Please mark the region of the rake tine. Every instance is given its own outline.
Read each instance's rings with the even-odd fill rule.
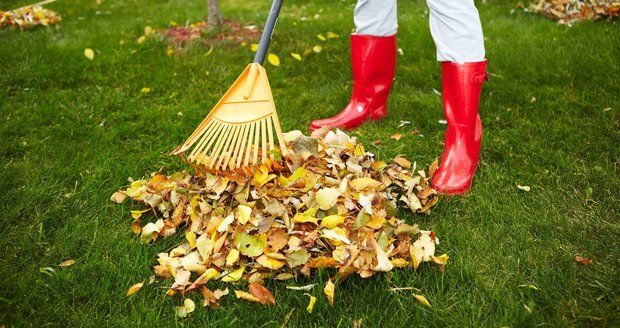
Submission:
[[[209,139],[212,132],[216,130],[219,125],[217,121],[213,120],[212,119],[207,126],[207,130],[201,135],[201,138],[192,151],[189,155],[188,158],[192,158],[195,153],[199,152],[198,149],[201,149],[204,145]]]
[[[253,146],[254,150],[253,151],[253,161],[250,163],[254,164],[257,164],[258,162],[258,153],[259,149],[258,144],[259,146],[260,126],[260,121],[258,121],[254,124],[256,125],[255,136]]]
[[[225,140],[221,137],[226,135],[229,131],[231,127],[230,125],[226,124],[224,124],[224,128],[221,133],[219,138],[218,138],[213,150],[209,156],[208,155],[207,163],[205,164],[210,170],[217,159],[217,157],[216,157],[219,153],[223,143]]]
[[[217,162],[213,168],[217,170],[221,163],[226,159],[229,154],[230,150],[233,146],[232,145],[236,137],[236,135],[239,129],[239,125],[234,125],[230,134],[225,135],[226,141],[217,159],[218,159]]]
[[[248,137],[247,136],[246,151],[244,165],[244,166],[248,166],[249,164],[252,145],[252,137],[254,134],[255,127],[255,123],[251,123],[250,127],[250,131]]]
[[[282,133],[280,124],[277,112],[276,113],[274,109],[274,114],[273,112],[272,118],[274,122],[276,133],[280,146],[282,155],[284,156],[288,154],[287,150]]]
[[[234,133],[231,137],[231,143],[225,156],[222,160],[220,168],[225,171],[228,166],[229,168],[229,164],[232,160],[234,163],[235,150],[238,149],[242,135],[245,125],[238,125]]]
[[[247,129],[247,124],[246,126],[245,124],[241,126],[241,131],[239,134],[234,151],[229,159],[227,163],[225,163],[224,168],[228,167],[227,166],[231,169],[235,169],[236,168],[237,156],[239,155],[241,147],[242,147],[243,141],[246,135]]]
[[[268,133],[269,147],[268,151],[270,151],[274,149],[275,148],[273,136],[272,125],[273,124],[272,119],[270,116],[267,120],[267,124],[268,130],[267,128]],[[272,154],[271,153],[269,157],[272,159],[274,158],[274,155]]]
[[[189,160],[193,160],[199,157],[198,162],[202,162],[212,144],[215,142],[216,138],[221,132],[225,127],[225,125],[219,122],[217,122],[215,127],[210,133],[205,136],[205,140],[200,147],[195,148],[190,155]]]
[[[262,161],[260,162],[264,162],[265,161],[267,157],[267,153],[266,131],[266,123],[267,119],[263,119],[262,121],[261,119],[261,129],[262,141],[261,145]]]

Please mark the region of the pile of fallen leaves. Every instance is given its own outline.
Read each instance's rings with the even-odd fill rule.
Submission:
[[[222,42],[241,43],[258,38],[260,34],[258,27],[254,25],[243,25],[233,20],[224,19],[214,34],[203,20],[192,24],[188,22],[182,27],[175,22],[171,22],[170,27],[159,32],[172,44],[177,47],[182,47],[191,41],[202,40],[206,45],[211,45]]]
[[[540,13],[554,20],[557,20],[559,24],[573,24],[571,23],[587,20],[594,20],[602,18],[612,19],[620,14],[620,1],[616,0],[536,0],[531,3],[528,10],[536,13]]]
[[[10,11],[0,11],[0,29],[10,27],[24,29],[41,25],[46,26],[57,24],[61,20],[61,16],[51,10],[43,8],[41,5],[30,5]]]
[[[131,181],[129,187],[113,194],[111,199],[119,204],[128,197],[147,206],[144,210],[132,210],[132,229],[146,243],[182,232],[185,236],[184,242],[168,252],[159,253],[154,274],[171,281],[167,295],[185,294],[198,289],[204,297],[203,306],[217,307],[218,300],[228,293],[228,289],[211,291],[207,286],[209,281],[234,282],[246,280],[249,284],[249,291],[235,290],[236,297],[262,303],[275,303],[275,297],[262,285],[265,279],[288,280],[302,276],[309,277],[320,268],[333,268],[338,273],[324,286],[324,292],[332,306],[336,284],[354,273],[365,278],[397,268],[417,268],[423,262],[435,262],[442,270],[448,259],[447,255],[435,256],[435,246],[438,240],[434,232],[420,230],[417,224],[408,224],[397,216],[397,206],[401,204],[415,213],[428,213],[438,200],[436,192],[428,183],[437,165],[432,164],[428,175],[406,159],[399,156],[389,163],[378,160],[352,137],[340,131],[318,130],[310,138],[297,131],[286,133],[284,139],[292,155],[284,161],[271,161],[258,168],[253,175],[234,176],[205,174],[193,175],[187,172],[179,172],[169,175],[154,173],[150,179]],[[177,307],[177,315],[184,316],[194,309],[194,302],[188,298],[182,307]],[[143,225],[142,219],[145,212],[151,212],[159,219]],[[310,290],[311,286],[287,286],[291,289]],[[141,287],[141,283],[133,286],[127,294],[134,293]],[[312,311],[316,297],[312,295],[308,311]],[[422,302],[426,300],[420,295],[415,295]]]

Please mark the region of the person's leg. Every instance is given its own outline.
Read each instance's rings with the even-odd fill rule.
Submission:
[[[357,127],[367,120],[375,120],[383,118],[387,113],[386,104],[394,76],[396,56],[397,6],[396,0],[358,0],[354,14],[354,20],[356,32],[350,35],[352,68],[354,81],[352,96],[347,106],[338,114],[332,117],[312,121],[310,131],[326,126],[337,128],[349,129]]]
[[[482,126],[478,111],[482,84],[487,80],[484,41],[478,12],[472,0],[427,0],[430,13],[430,29],[437,48],[437,59],[441,62],[443,82],[442,81],[444,114],[448,123],[445,134],[444,151],[440,165],[432,180],[432,184],[439,192],[447,194],[458,194],[469,190],[478,163],[482,131]]]

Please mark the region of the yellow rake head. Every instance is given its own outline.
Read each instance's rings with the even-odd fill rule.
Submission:
[[[232,171],[254,167],[263,163],[269,158],[274,159],[274,150],[279,151],[284,157],[287,153],[271,90],[265,70],[259,63],[253,63],[249,65],[215,106],[209,114],[186,141],[172,152],[173,155],[182,155],[190,151],[186,158],[191,164],[210,171]],[[276,147],[276,138],[280,147]]]

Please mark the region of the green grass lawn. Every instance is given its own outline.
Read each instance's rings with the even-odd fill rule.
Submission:
[[[163,296],[169,282],[157,281],[130,298],[125,296],[128,286],[150,277],[156,254],[179,242],[182,235],[150,245],[142,244],[129,228],[131,204],[115,205],[108,198],[131,177],[141,178],[165,165],[178,169],[184,166],[166,153],[184,140],[253,57],[248,46],[219,45],[211,50],[198,44],[172,56],[166,56],[166,44],[157,40],[135,43],[147,24],[159,29],[175,22],[196,21],[206,16],[206,1],[137,0],[61,1],[48,6],[64,16],[59,28],[0,31],[0,224],[0,325],[13,326],[280,326],[289,313],[289,326],[349,327],[360,318],[363,326],[620,326],[620,228],[618,220],[620,177],[620,23],[603,21],[567,27],[514,9],[517,1],[481,1],[479,5],[486,36],[491,78],[484,89],[481,112],[485,126],[481,162],[472,192],[463,198],[443,198],[429,217],[406,214],[407,219],[437,231],[441,241],[437,251],[452,257],[444,273],[429,265],[418,270],[402,269],[366,280],[353,278],[337,288],[335,306],[331,308],[318,287],[311,292],[319,298],[312,314],[306,314],[307,296],[284,288],[285,283],[268,282],[279,303],[272,308],[227,297],[217,311],[199,308],[186,319],[176,319],[173,309],[182,299]],[[286,0],[271,49],[283,60],[280,67],[266,65],[284,130],[300,129],[306,132],[310,119],[336,113],[348,99],[351,87],[347,36],[352,27],[353,1],[318,1]],[[440,73],[427,23],[427,8],[422,0],[399,2],[400,34],[397,76],[390,102],[390,114],[384,122],[367,124],[353,133],[382,159],[402,154],[426,167],[442,152],[441,98],[432,90],[441,88]],[[262,25],[270,2],[231,0],[221,3],[225,15],[246,24]],[[391,293],[388,287],[418,287],[433,305],[425,308],[407,292]],[[320,43],[324,50],[297,63],[288,53],[302,51]],[[295,282],[301,284],[325,282],[330,272],[320,272],[316,278]],[[342,37],[322,43],[315,35],[332,31]],[[0,7],[7,10],[25,4],[24,0],[4,0]],[[56,265],[69,257],[78,261],[64,270]],[[575,254],[594,260],[589,266],[576,263]],[[96,50],[93,62],[83,56],[85,47]],[[388,138],[397,131],[408,135],[399,142]],[[43,267],[55,267],[56,273],[40,273]],[[530,193],[517,189],[517,184],[531,186]],[[398,129],[401,120],[413,122]],[[416,128],[421,136],[407,133]],[[139,92],[149,86],[150,94]]]

